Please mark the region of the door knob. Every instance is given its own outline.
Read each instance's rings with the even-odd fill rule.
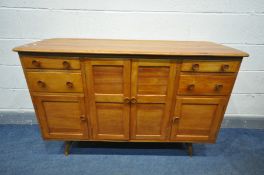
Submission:
[[[125,105],[126,104],[130,103],[130,99],[127,97],[125,97],[123,101],[124,101]]]
[[[175,123],[175,121],[176,121],[181,118],[177,117],[179,116],[175,116],[172,118],[172,122]]]
[[[86,117],[83,115],[81,115],[80,118],[81,121],[86,121]]]
[[[136,104],[137,103],[137,99],[134,97],[132,97],[130,101],[131,101],[132,104]]]

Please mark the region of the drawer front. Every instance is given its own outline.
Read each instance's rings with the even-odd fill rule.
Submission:
[[[30,57],[22,57],[21,60],[22,64],[24,68],[33,69],[58,69],[73,70],[80,69],[80,61],[76,58],[77,59],[73,59],[65,58],[66,59],[60,58],[48,58]]]
[[[186,72],[236,72],[239,70],[240,62],[241,61],[194,61],[184,60],[182,64],[181,71]]]
[[[29,87],[31,91],[40,92],[83,92],[81,73],[76,73],[56,72],[27,72],[27,76]]]
[[[179,85],[178,94],[183,95],[228,95],[231,91],[235,80],[235,76],[233,75],[201,75],[187,75],[183,74],[181,75],[180,76],[180,80]]]

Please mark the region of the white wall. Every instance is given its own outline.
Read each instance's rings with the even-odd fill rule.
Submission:
[[[73,0],[43,0],[39,1],[33,0],[0,0],[0,77],[0,111],[23,111],[28,110],[32,111],[32,105],[17,54],[10,50],[14,47],[26,43],[46,38],[59,37],[113,38],[122,39],[148,39],[181,40],[208,40],[224,44],[247,52],[252,56],[244,59],[227,111],[227,115],[232,116],[241,116],[264,117],[264,0],[256,0],[252,1],[244,0],[204,0],[200,1],[194,0],[135,0],[131,1],[123,0]]]

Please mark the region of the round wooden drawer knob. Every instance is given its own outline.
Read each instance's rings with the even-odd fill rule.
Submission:
[[[223,89],[223,85],[221,84],[217,84],[216,86],[215,84],[215,90],[217,91],[221,91],[219,90]]]
[[[73,83],[71,82],[66,82],[66,86],[69,88],[73,88]]]
[[[223,72],[228,71],[228,70],[230,66],[228,65],[222,65],[222,70]]]
[[[32,61],[32,65],[36,67],[40,67],[41,65],[40,61],[34,60]]]
[[[193,84],[189,84],[191,85],[188,85],[187,89],[190,91],[192,91],[195,87],[195,85]]]
[[[193,72],[194,71],[198,71],[199,69],[199,64],[193,64],[192,67]]]
[[[46,86],[45,82],[44,82],[40,80],[38,81],[37,82],[38,86],[42,88],[46,87]]]
[[[64,69],[70,69],[70,67],[71,67],[69,62],[67,61],[63,61],[63,64],[62,62]]]

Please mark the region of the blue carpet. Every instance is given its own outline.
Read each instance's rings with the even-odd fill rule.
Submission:
[[[86,143],[74,143],[71,153],[68,157],[64,156],[63,151],[63,142],[51,141],[43,141],[40,135],[38,125],[0,125],[0,136],[1,140],[0,149],[0,174],[14,175],[18,174],[25,175],[48,175],[52,174],[61,175],[75,175],[79,174],[106,175],[135,175],[139,174],[150,175],[191,174],[200,175],[241,175],[245,174],[264,175],[264,130],[242,129],[221,129],[218,139],[217,144],[194,144],[194,156],[190,158],[180,144],[135,143]]]

